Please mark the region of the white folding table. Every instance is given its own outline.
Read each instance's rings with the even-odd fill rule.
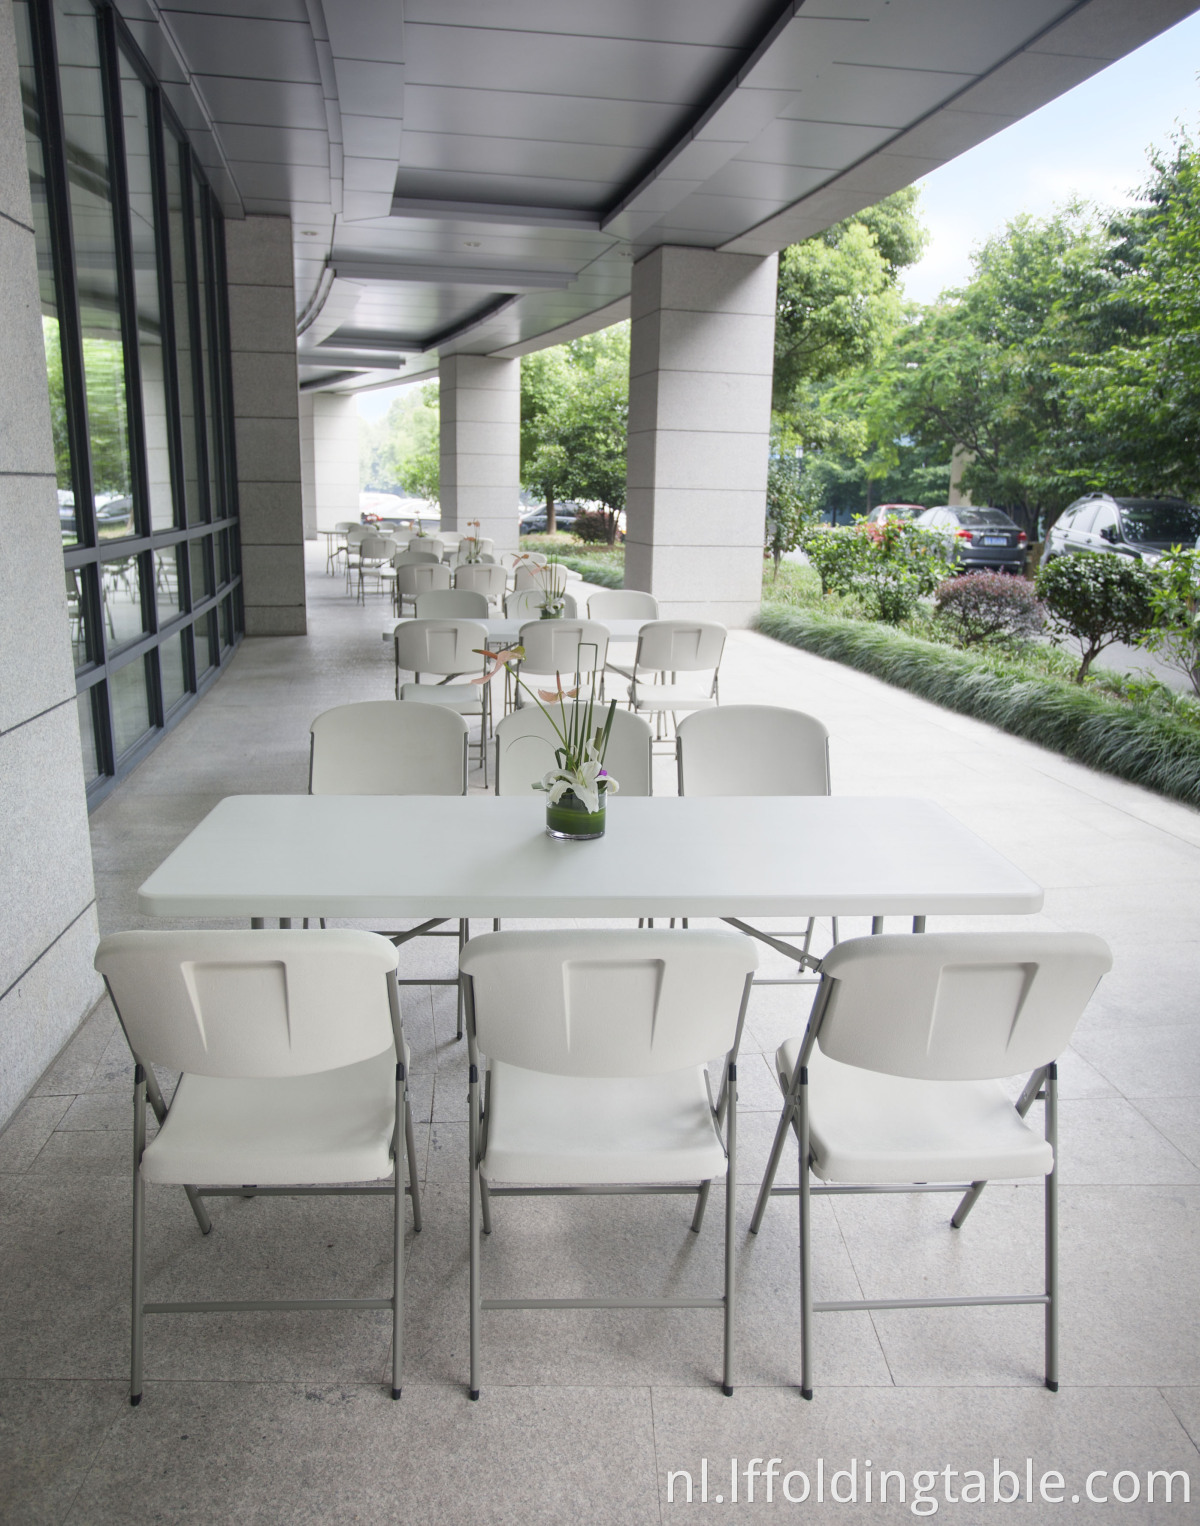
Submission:
[[[778,917],[1030,913],[1042,907],[1041,887],[937,804],[919,798],[793,797],[617,797],[609,804],[606,836],[582,843],[551,839],[544,831],[544,796],[528,797],[234,796],[220,802],[139,889],[139,907],[146,914],[174,918],[349,918]]]
[[[450,619],[469,619],[484,626],[487,632],[489,646],[494,650],[498,642],[506,646],[516,643],[521,628],[537,618],[536,613],[520,618],[464,616],[444,617]],[[647,621],[639,619],[608,619],[600,622],[609,633],[609,645],[636,645],[640,629]],[[408,623],[411,616],[403,619],[392,621],[382,633],[381,639],[385,643],[393,643],[395,631],[398,625]]]

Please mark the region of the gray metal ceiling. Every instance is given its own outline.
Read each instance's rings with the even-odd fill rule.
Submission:
[[[762,255],[815,232],[939,166],[1199,8],[1200,0],[694,0],[117,0],[188,129],[228,212],[292,216],[303,380],[374,384],[404,355],[404,377],[430,372],[448,351],[518,354],[620,317],[634,258],[667,241]]]

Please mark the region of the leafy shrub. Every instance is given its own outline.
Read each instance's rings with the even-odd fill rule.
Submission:
[[[857,596],[869,617],[896,625],[910,616],[920,598],[931,594],[950,572],[945,539],[940,533],[899,520],[889,520],[884,524],[841,529],[822,526],[806,531],[799,542],[821,578],[822,591]]]
[[[985,641],[1035,637],[1042,630],[1044,615],[1033,585],[1026,580],[995,572],[981,572],[948,579],[937,588],[935,604],[937,616],[958,646],[967,647]]]
[[[1152,574],[1151,600],[1154,622],[1145,639],[1145,644],[1160,655],[1166,663],[1186,674],[1196,694],[1200,696],[1200,551],[1175,547],[1159,561]]]
[[[578,539],[588,543],[601,543],[608,544],[610,540],[610,518],[604,511],[587,510],[578,514],[570,527],[572,534]]]
[[[556,557],[560,564],[578,573],[588,582],[594,585],[607,588],[622,588],[624,584],[624,567],[623,558],[608,557],[601,559],[597,557],[575,556],[560,554]]]
[[[1056,558],[1040,569],[1035,586],[1057,635],[1075,640],[1079,647],[1082,659],[1074,681],[1082,684],[1095,657],[1114,642],[1138,643],[1153,623],[1152,579],[1143,564],[1112,554],[1085,552]]]

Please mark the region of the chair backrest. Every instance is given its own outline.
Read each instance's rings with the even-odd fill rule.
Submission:
[[[390,560],[396,552],[396,544],[393,537],[375,534],[371,534],[363,537],[359,543],[359,552],[360,560],[382,563]]]
[[[347,544],[352,546],[356,545],[368,536],[375,533],[374,527],[360,524],[355,524],[350,527],[346,533]]]
[[[437,618],[418,618],[397,625],[394,634],[397,667],[415,673],[427,673],[441,676],[461,674],[479,675],[483,673],[484,661],[480,651],[488,646],[485,625],[470,620]]]
[[[124,931],[104,937],[95,954],[95,966],[107,983],[133,1053],[139,1061],[181,1072],[217,1077],[282,1077],[310,1074],[358,1063],[389,1050],[394,1038],[388,975],[397,968],[398,950],[378,934],[351,930],[275,931]]]
[[[601,620],[620,619],[656,620],[659,616],[658,601],[652,594],[638,590],[606,589],[589,595],[587,610],[589,618]]]
[[[430,537],[413,536],[406,542],[406,549],[410,552],[425,552],[433,555],[440,561],[445,551],[445,544],[440,538]]]
[[[352,529],[357,528],[356,523],[351,521],[339,521],[334,526],[334,532],[344,535]]]
[[[507,574],[504,568],[494,564],[466,563],[459,565],[454,573],[454,587],[481,592],[490,599],[498,600],[503,597],[507,586]]]
[[[311,725],[310,794],[401,795],[462,795],[466,794],[468,724],[459,713],[439,706],[387,700],[362,702],[336,707],[318,716]]]
[[[420,618],[440,618],[449,617],[472,618],[485,618],[490,610],[486,595],[469,590],[444,588],[417,594],[415,600],[416,615]]]
[[[537,705],[527,704],[501,720],[496,727],[496,795],[526,795],[555,764],[554,750],[559,744],[549,720]],[[621,795],[649,796],[652,792],[651,728],[640,716],[619,708],[614,714],[605,761],[606,770],[617,780]],[[597,703],[593,710],[598,726],[606,721],[608,706]]]
[[[732,1049],[749,976],[758,965],[754,942],[741,934],[704,930],[585,930],[487,933],[465,945],[459,966],[470,979],[476,1041],[487,1058],[533,1070],[566,1076],[623,1077],[669,1073],[695,1066]]]
[[[506,618],[521,618],[536,614],[545,604],[545,594],[535,589],[524,589],[505,595],[504,608]],[[572,594],[562,594],[564,614],[566,618],[575,619],[578,613],[576,600]]]
[[[562,674],[564,681],[581,668],[586,673],[603,668],[607,657],[608,629],[598,622],[578,619],[546,620],[537,619],[521,626],[518,638],[526,653],[520,669],[537,674]]]
[[[551,569],[546,566],[531,566],[525,562],[516,567],[514,575],[514,591],[532,590],[547,591],[552,587],[559,593],[564,592],[567,582],[567,569],[557,564]]]
[[[403,566],[426,565],[436,565],[440,562],[440,558],[431,552],[424,551],[418,552],[401,550],[395,553],[392,558],[392,564],[397,569]]]
[[[493,538],[485,537],[478,538],[478,548],[481,556],[491,557],[494,561],[495,544]]]
[[[640,669],[669,672],[711,670],[716,671],[720,663],[727,632],[723,625],[713,622],[668,619],[647,622],[640,629],[636,665]]]
[[[1030,1071],[1058,1058],[1100,979],[1111,967],[1111,952],[1098,936],[1068,932],[1005,932],[875,936],[854,939],[837,945],[821,963],[823,1012],[817,1038],[822,1052],[845,1063],[895,1076],[939,1080],[996,1079]]]
[[[829,795],[828,732],[818,719],[799,711],[774,706],[736,705],[692,712],[677,722],[677,743],[679,794],[707,796]]]
[[[412,598],[424,592],[449,589],[451,578],[450,569],[432,561],[401,565],[396,570],[397,589],[402,597]]]

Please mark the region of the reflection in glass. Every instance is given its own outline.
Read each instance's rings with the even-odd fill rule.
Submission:
[[[107,643],[110,651],[141,637],[145,631],[142,596],[140,559],[134,555],[101,563],[101,593]]]
[[[194,393],[192,328],[187,285],[187,259],[191,236],[191,215],[185,192],[182,145],[168,130],[164,136],[167,192],[168,234],[172,284],[177,381],[183,451],[183,474],[187,525],[198,523],[205,519],[200,492]]]
[[[191,595],[193,608],[213,592],[207,552],[208,538],[189,542],[189,550],[191,574]]]
[[[217,461],[217,431],[216,418],[218,406],[216,375],[209,344],[210,326],[212,319],[212,292],[204,237],[207,227],[205,216],[205,192],[194,186],[195,204],[194,232],[195,238],[195,260],[200,316],[200,349],[202,364],[207,469],[211,510],[210,518],[225,518],[222,488],[223,484]]]
[[[123,52],[120,56],[121,88],[137,324],[137,336],[146,448],[151,529],[169,529],[176,523],[171,485],[161,317],[158,279],[155,213],[152,183],[151,124],[148,94]]]
[[[34,68],[29,12],[26,0],[17,0],[14,5],[19,73],[26,137],[26,154],[33,214],[43,329],[57,482],[60,529],[64,547],[79,543],[74,511],[74,488],[71,467],[58,304],[50,233],[45,159],[42,144],[42,109]]]
[[[103,684],[80,693],[77,700],[77,706],[85,784],[89,784],[102,773],[98,754],[94,714],[95,698],[103,695]]]
[[[87,612],[87,601],[85,595],[85,579],[87,575],[84,568],[67,568],[65,572],[66,589],[70,636],[75,670],[88,666],[93,661]]]
[[[220,609],[221,644],[223,649],[231,647],[233,643],[234,635],[233,602],[231,595],[223,600]]]
[[[207,615],[196,622],[194,629],[195,661],[196,672],[198,677],[202,675],[215,665],[216,655],[211,626],[211,615]]]
[[[219,569],[218,583],[221,587],[229,582],[231,577],[231,555],[230,551],[231,539],[231,531],[225,530],[220,532],[216,539]]]
[[[160,649],[160,669],[164,714],[168,714],[187,692],[186,664],[184,647],[185,635],[181,633],[161,643]]]
[[[155,573],[155,595],[159,627],[166,624],[183,612],[180,589],[179,547],[172,546],[155,550],[153,555]]]
[[[109,682],[112,703],[114,755],[118,758],[144,736],[151,728],[151,723],[145,658],[139,658],[111,674]]]
[[[104,118],[96,14],[89,0],[55,0],[54,11],[63,107],[63,121],[81,327],[94,502],[97,513],[97,535],[102,539],[128,535],[133,529],[124,350],[118,305],[114,213]]]

